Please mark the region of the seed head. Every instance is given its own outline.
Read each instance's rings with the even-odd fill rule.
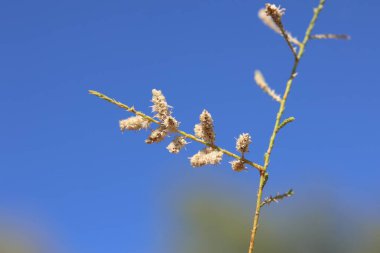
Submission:
[[[179,125],[179,123],[174,117],[170,116],[169,116],[165,118],[163,122],[163,126],[169,131],[167,132],[174,132],[178,129]]]
[[[160,127],[151,132],[151,133],[145,141],[148,144],[157,143],[162,141],[167,135],[168,134],[167,129],[161,126]]]
[[[200,124],[195,125],[194,130],[196,136],[204,140],[208,143],[214,144],[215,140],[215,135],[213,123],[213,120],[210,113],[206,110],[203,110],[203,111],[200,116]]]
[[[169,106],[166,101],[166,99],[160,90],[153,89],[152,92],[152,100],[153,104],[152,108],[153,112],[156,112],[155,118],[156,117],[162,121],[165,120],[166,117],[170,116]]]
[[[281,28],[280,30],[279,25],[274,22],[271,16],[268,16],[266,12],[266,8],[261,8],[258,13],[258,17],[262,20],[262,22],[266,25],[271,29],[277,33],[281,35],[282,35]],[[290,42],[296,45],[300,45],[301,43],[298,39],[294,37],[287,31],[285,31]],[[283,8],[282,10],[284,10]]]
[[[177,154],[187,143],[185,137],[181,136],[177,136],[167,147],[168,151],[171,153]]]
[[[213,165],[218,164],[221,162],[223,154],[222,152],[217,150],[210,147],[208,147],[200,151],[192,157],[190,158],[190,162],[193,167],[200,167],[206,165]]]
[[[249,151],[249,146],[252,142],[251,137],[248,133],[244,133],[240,135],[236,142],[236,147],[237,151],[242,152],[240,153],[245,153]]]
[[[241,160],[235,160],[231,162],[230,161],[232,169],[237,172],[239,172],[245,170],[246,170],[246,168],[243,161]]]
[[[281,18],[285,13],[285,9],[280,7],[280,6],[277,7],[276,5],[267,3],[265,6],[266,8],[266,14],[271,17],[272,17],[273,21],[280,27],[282,26]]]
[[[147,129],[149,126],[151,122],[140,116],[133,116],[126,119],[122,120],[119,121],[119,124],[121,131],[132,130],[136,130]]]

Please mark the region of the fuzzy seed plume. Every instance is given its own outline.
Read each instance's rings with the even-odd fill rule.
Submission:
[[[244,162],[240,160],[235,160],[231,162],[230,161],[232,169],[237,172],[239,172],[245,170],[246,170],[246,168]]]
[[[170,116],[171,113],[169,109],[169,105],[167,104],[165,96],[162,94],[161,90],[152,89],[152,103],[153,101],[152,111],[157,113],[156,114],[155,117],[161,120],[162,121],[169,116]]]
[[[257,85],[266,93],[276,101],[280,103],[281,102],[281,98],[280,95],[276,94],[274,90],[270,88],[265,79],[262,73],[258,70],[257,69],[254,73],[254,79]]]
[[[238,138],[236,142],[236,150],[242,153],[250,152],[249,151],[249,146],[252,142],[251,137],[248,133],[242,133]]]
[[[214,144],[215,140],[215,134],[214,130],[213,121],[211,114],[206,110],[203,110],[203,111],[200,116],[200,123],[195,125],[194,130],[196,136],[204,140],[208,143]]]
[[[152,131],[151,133],[145,141],[148,144],[157,143],[162,141],[163,140],[164,140],[168,133],[166,128],[162,126],[160,126],[160,127]]]
[[[177,136],[167,147],[168,151],[175,154],[179,153],[182,148],[187,144],[185,137],[181,136]]]
[[[147,120],[140,116],[133,116],[126,119],[122,120],[119,121],[120,130],[123,132],[127,130],[136,130],[147,129],[149,126],[151,122],[148,120]]]
[[[203,149],[196,154],[190,158],[190,162],[193,167],[199,167],[207,165],[213,165],[218,164],[221,162],[223,154],[222,152],[213,148],[209,147],[208,147],[204,149]]]

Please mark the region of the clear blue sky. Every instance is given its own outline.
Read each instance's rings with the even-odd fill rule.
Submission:
[[[162,195],[173,190],[188,177],[219,182],[241,189],[253,199],[256,189],[256,172],[236,174],[231,171],[226,158],[222,166],[193,170],[186,159],[200,148],[196,143],[175,158],[167,152],[164,144],[150,146],[144,145],[145,132],[120,134],[117,121],[130,115],[115,107],[87,94],[88,89],[98,90],[149,113],[151,88],[162,89],[183,127],[190,132],[203,108],[207,108],[215,119],[218,143],[233,150],[235,138],[242,132],[250,132],[254,139],[254,148],[249,156],[260,163],[274,122],[277,105],[253,84],[252,77],[254,69],[260,69],[276,91],[282,92],[292,64],[291,54],[283,40],[263,25],[257,17],[257,11],[266,2],[253,0],[133,1],[46,1],[2,0],[0,12],[0,85],[1,89],[0,112],[0,211],[44,220],[56,234],[52,237],[64,242],[72,252],[90,253],[111,252],[149,252],[165,235],[160,234],[162,203]],[[351,41],[312,41],[308,47],[287,106],[286,116],[295,116],[297,120],[280,134],[273,156],[268,194],[294,187],[299,194],[315,194],[318,188],[329,189],[344,207],[361,215],[372,215],[380,212],[379,195],[380,160],[379,115],[380,102],[379,47],[380,33],[378,15],[380,3],[374,0],[350,1],[328,1],[315,29],[319,33],[350,33]],[[293,34],[301,39],[316,1],[276,1],[287,9],[283,22]]]

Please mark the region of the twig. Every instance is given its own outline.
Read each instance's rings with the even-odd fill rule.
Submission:
[[[213,144],[208,143],[200,139],[193,135],[180,130],[176,130],[176,132],[186,137],[187,138],[207,146],[213,147],[213,148],[218,150],[229,156],[239,160],[239,159],[260,171],[264,170],[263,169],[263,166],[241,157],[227,150]],[[161,124],[159,121],[139,111],[138,111],[133,107],[128,106],[99,92],[93,90],[89,90],[89,93],[98,97],[113,104],[117,105],[117,106],[130,112],[140,116],[149,121],[159,125]]]
[[[274,196],[270,196],[267,198],[262,202],[261,201],[260,207],[263,207],[264,205],[268,205],[272,203],[272,202],[276,202],[277,203],[278,201],[291,196],[294,195],[294,191],[291,189],[287,192],[282,194],[278,194]]]
[[[277,132],[287,125],[288,124],[294,121],[295,119],[294,117],[290,117],[282,121],[282,124],[281,122],[277,129]]]

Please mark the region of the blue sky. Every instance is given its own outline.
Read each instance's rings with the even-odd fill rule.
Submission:
[[[257,172],[236,174],[231,171],[226,159],[221,166],[193,170],[186,159],[200,148],[197,144],[190,145],[186,151],[174,157],[167,152],[164,144],[148,146],[144,144],[145,132],[120,134],[117,120],[130,116],[124,111],[87,94],[88,89],[98,90],[146,112],[150,110],[151,88],[162,89],[184,130],[191,131],[201,111],[206,107],[214,116],[218,144],[233,150],[235,138],[242,132],[250,132],[255,140],[250,157],[261,163],[278,106],[253,84],[252,76],[255,69],[260,69],[275,91],[282,92],[292,64],[291,54],[283,40],[263,25],[257,17],[257,11],[266,1],[227,0],[161,1],[16,1],[2,0],[0,14],[0,84],[2,95],[0,102],[0,209],[13,216],[41,220],[54,232],[52,236],[74,252],[148,252],[166,236],[160,234],[161,214],[167,211],[161,197],[189,180],[225,184],[253,198],[256,190]],[[351,41],[313,41],[309,44],[289,100],[286,115],[296,117],[296,122],[288,126],[279,136],[270,168],[271,178],[267,190],[269,194],[293,187],[302,198],[320,191],[334,199],[346,210],[361,215],[374,215],[380,211],[378,179],[380,175],[379,144],[379,57],[378,1],[328,1],[315,29],[316,33],[350,33]],[[300,39],[318,1],[279,1],[287,10],[284,20],[285,26]]]

